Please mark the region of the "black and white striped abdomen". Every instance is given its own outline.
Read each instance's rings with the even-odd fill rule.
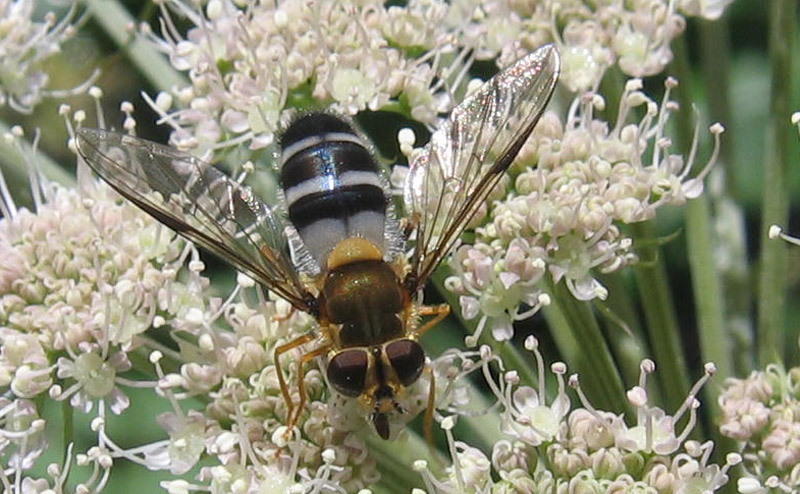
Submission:
[[[376,161],[349,124],[340,118],[326,113],[312,113],[299,118],[287,128],[281,139],[281,183],[285,194],[289,217],[310,253],[321,267],[325,267],[328,254],[340,241],[350,237],[364,237],[383,251],[388,198],[381,184]]]

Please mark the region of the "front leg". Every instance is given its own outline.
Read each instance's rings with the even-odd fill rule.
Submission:
[[[316,337],[310,333],[300,336],[285,344],[276,347],[273,354],[273,362],[276,368],[279,385],[287,407],[287,419],[290,423],[293,414],[294,408],[289,391],[280,362],[280,356],[289,351],[313,340]]]
[[[422,335],[444,319],[449,314],[451,309],[447,303],[434,306],[421,306],[418,310],[418,314],[424,317],[433,316],[432,320],[427,321],[421,326],[414,331],[415,335],[418,336]]]
[[[331,345],[324,345],[309,352],[303,355],[298,363],[297,380],[298,384],[299,400],[296,412],[292,418],[291,416],[288,424],[291,430],[299,420],[306,402],[307,400],[307,394],[304,381],[305,370],[304,368],[305,364],[314,359],[325,354],[330,349]]]

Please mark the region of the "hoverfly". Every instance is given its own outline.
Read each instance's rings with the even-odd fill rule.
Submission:
[[[327,380],[339,394],[360,400],[378,435],[387,440],[390,435],[389,414],[403,411],[397,400],[421,375],[425,367],[425,353],[417,338],[449,314],[449,305],[429,306],[421,304],[421,290],[522,148],[542,114],[552,94],[560,69],[560,55],[553,45],[545,45],[500,72],[457,106],[431,137],[429,144],[411,161],[403,192],[405,237],[390,219],[390,196],[369,147],[348,121],[327,112],[308,113],[290,124],[280,139],[280,176],[286,208],[264,204],[249,189],[194,156],[128,135],[93,129],[79,129],[76,142],[81,156],[110,186],[160,222],[224,260],[318,321],[318,329],[274,349],[274,358],[291,428],[297,422],[307,401],[302,379],[304,363],[325,356]],[[316,340],[317,345],[298,360],[299,403],[293,404],[280,365],[281,354]],[[317,269],[316,275],[303,277],[290,251],[290,239],[299,237],[300,249]],[[409,239],[413,250],[393,249],[391,243]],[[433,382],[432,377],[427,416],[432,418]]]

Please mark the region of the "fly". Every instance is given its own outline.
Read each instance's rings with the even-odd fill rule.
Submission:
[[[406,237],[396,230],[389,206],[390,196],[366,142],[347,120],[329,113],[316,112],[303,115],[288,126],[281,136],[280,175],[287,215],[279,208],[263,203],[251,190],[194,156],[132,136],[95,129],[80,129],[77,133],[78,151],[89,166],[116,191],[171,229],[219,257],[317,320],[318,329],[274,349],[274,360],[291,427],[299,421],[307,398],[303,383],[304,364],[324,356],[328,381],[338,394],[359,400],[380,438],[391,437],[390,416],[404,412],[399,401],[425,370],[425,353],[418,339],[450,313],[449,305],[423,306],[420,292],[522,148],[543,113],[555,87],[560,69],[560,55],[553,45],[543,46],[491,78],[459,105],[432,135],[429,144],[412,159],[404,187]],[[299,359],[297,377],[299,403],[293,403],[280,363],[282,354],[312,342],[317,345]],[[292,261],[288,238],[299,237],[299,254]],[[433,411],[433,378],[431,374],[427,419],[429,424]],[[405,238],[411,238],[411,254],[405,255]],[[301,280],[300,270],[315,274]]]

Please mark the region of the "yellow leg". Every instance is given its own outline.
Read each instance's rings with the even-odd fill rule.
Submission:
[[[296,424],[298,422],[303,410],[307,397],[304,381],[304,365],[315,358],[324,354],[329,350],[330,345],[326,345],[315,349],[303,355],[298,363],[298,372],[297,377],[298,383],[299,401],[296,413],[293,417],[290,417],[289,428],[292,429]]]
[[[445,318],[450,312],[450,306],[447,304],[442,304],[435,306],[423,306],[419,308],[419,316],[434,316],[432,319],[424,323],[421,327],[416,330],[416,334],[419,336],[428,331]]]
[[[285,344],[276,347],[274,351],[273,360],[275,365],[281,391],[287,406],[287,419],[291,417],[294,409],[289,392],[280,363],[280,356],[285,353],[306,343],[314,339],[314,334],[308,333],[297,338]]]
[[[281,315],[273,314],[271,317],[272,320],[276,322],[284,322],[291,318],[295,313],[297,309],[293,306],[291,306],[289,311],[286,315],[282,316]]]

